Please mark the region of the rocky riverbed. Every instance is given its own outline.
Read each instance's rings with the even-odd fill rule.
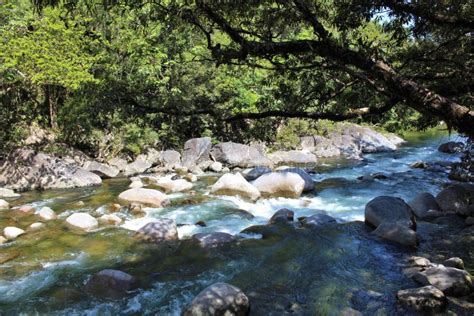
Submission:
[[[139,313],[191,315],[210,308],[254,315],[373,314],[397,314],[450,311],[459,315],[472,315],[474,301],[470,273],[474,272],[473,202],[474,190],[470,183],[458,183],[448,179],[451,164],[459,159],[457,144],[439,146],[449,140],[443,135],[415,135],[403,146],[400,139],[353,126],[345,131],[322,139],[315,137],[303,138],[300,147],[291,151],[266,153],[262,147],[231,143],[211,144],[208,138],[191,139],[182,151],[150,151],[132,161],[93,162],[82,155],[59,157],[21,149],[12,154],[0,169],[0,179],[5,188],[1,190],[0,222],[3,233],[0,257],[0,308],[7,313],[59,313],[128,314]]]

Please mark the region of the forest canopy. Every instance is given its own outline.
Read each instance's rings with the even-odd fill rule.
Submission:
[[[302,1],[86,1],[0,0],[0,100],[4,109],[0,115],[1,126],[0,142],[4,145],[18,143],[33,123],[53,131],[61,141],[84,150],[98,157],[114,156],[120,153],[138,154],[147,146],[176,147],[189,137],[210,136],[217,140],[251,141],[258,140],[269,142],[302,133],[320,132],[323,119],[334,121],[346,120],[376,124],[390,131],[401,131],[414,128],[422,129],[444,121],[448,127],[470,136],[474,136],[473,73],[473,51],[474,9],[471,1]]]

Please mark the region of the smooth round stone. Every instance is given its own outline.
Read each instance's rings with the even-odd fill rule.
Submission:
[[[0,209],[9,209],[10,207],[9,203],[6,201],[2,199],[0,199]]]
[[[42,207],[37,213],[38,216],[43,220],[47,221],[56,219],[57,217],[56,213],[50,208],[48,207]]]
[[[75,213],[71,215],[66,219],[66,223],[73,227],[73,228],[77,228],[86,231],[90,231],[97,228],[98,227],[98,223],[97,219],[86,213]]]
[[[11,240],[15,239],[19,236],[25,233],[26,232],[22,229],[16,227],[12,227],[11,226],[4,228],[4,234],[7,239]]]
[[[44,227],[45,225],[44,223],[36,222],[34,223],[32,223],[29,227],[29,229],[34,230],[40,229]]]

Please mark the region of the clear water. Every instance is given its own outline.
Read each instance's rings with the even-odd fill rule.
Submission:
[[[106,212],[107,205],[116,201],[116,196],[128,186],[128,179],[107,180],[101,187],[24,193],[21,198],[10,201],[13,206],[31,202],[38,207],[48,205],[60,214],[59,219],[48,223],[46,228],[29,232],[15,241],[0,247],[0,309],[8,314],[27,313],[112,315],[119,314],[145,314],[178,315],[183,307],[204,287],[218,281],[226,281],[242,288],[250,298],[254,315],[270,314],[337,315],[344,307],[351,306],[368,313],[395,314],[394,292],[412,282],[401,274],[401,258],[406,254],[395,247],[374,241],[363,223],[354,221],[363,220],[364,205],[372,198],[382,195],[398,196],[408,200],[421,191],[436,193],[447,180],[447,174],[442,171],[429,171],[409,168],[410,163],[422,160],[428,162],[454,160],[458,157],[437,152],[437,148],[448,136],[417,134],[410,138],[410,142],[397,152],[367,155],[360,162],[330,161],[320,164],[313,178],[317,183],[316,191],[297,199],[279,198],[259,200],[255,203],[235,197],[218,197],[209,195],[208,188],[219,176],[211,173],[200,179],[193,193],[170,194],[171,206],[159,209],[147,208],[145,217],[137,218],[127,215],[122,228],[104,227],[93,233],[79,234],[70,231],[63,224],[63,220],[73,212],[86,211],[97,216]],[[221,231],[236,234],[248,226],[266,224],[275,211],[284,207],[292,209],[297,217],[324,212],[336,218],[342,224],[313,230],[284,227],[272,232],[264,239],[244,239],[234,244],[205,251],[186,241],[177,244],[161,246],[139,243],[133,239],[133,231],[155,218],[166,217],[175,219],[181,225],[178,230],[181,239],[185,239],[196,233]],[[123,299],[112,301],[98,299],[87,294],[82,287],[90,275],[104,268],[118,268],[136,276],[140,282],[140,288]],[[23,215],[10,211],[0,212],[0,227],[13,226],[24,228],[38,219],[33,215]],[[357,180],[358,177],[382,172],[388,178],[383,180]],[[366,291],[375,291],[382,296],[368,301]],[[198,221],[206,221],[207,227],[193,225]],[[74,205],[79,201],[85,202],[81,208]]]

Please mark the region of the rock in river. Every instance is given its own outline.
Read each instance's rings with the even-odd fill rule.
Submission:
[[[225,142],[215,145],[211,151],[211,153],[216,160],[224,164],[226,164],[232,167],[239,167],[244,168],[260,166],[264,166],[269,167],[273,165],[272,161],[263,155],[257,148],[250,146],[242,144],[231,142]]]
[[[201,233],[193,235],[192,238],[193,240],[198,241],[201,246],[206,248],[211,247],[215,247],[223,244],[232,242],[236,239],[231,235],[227,233],[221,232],[214,232],[212,233]]]
[[[413,218],[412,211],[409,205],[399,198],[387,196],[380,196],[375,198],[366,204],[365,211],[365,221],[371,225],[377,227],[383,223],[401,223],[407,227],[414,227],[414,223]]]
[[[303,178],[299,175],[295,173],[291,172],[272,172],[261,176],[252,183],[260,192],[262,194],[273,196],[298,197],[302,194],[305,186],[305,182]]]
[[[136,278],[125,272],[118,270],[108,269],[104,269],[91,277],[86,284],[86,290],[95,296],[116,299],[123,297],[128,291],[132,290],[136,287],[137,283]]]
[[[211,188],[211,193],[219,195],[238,195],[246,197],[252,200],[256,200],[260,197],[260,193],[258,189],[248,182],[245,179],[240,173],[235,174],[227,173],[222,176]]]
[[[6,201],[2,199],[0,199],[0,210],[4,209],[8,209],[10,208],[10,204]]]
[[[450,267],[446,267],[442,265],[438,265],[429,268],[414,275],[414,279],[418,282],[424,285],[432,285],[442,291],[445,295],[452,296],[464,296],[469,294],[472,290],[472,279],[469,273],[463,270]]]
[[[436,201],[443,212],[450,213],[455,213],[460,215],[464,215],[468,216],[474,213],[474,184],[455,184],[449,186],[441,191],[436,197]]]
[[[125,191],[119,194],[118,198],[124,202],[130,204],[134,202],[155,207],[161,207],[169,202],[165,194],[157,190],[141,188],[134,188]]]
[[[178,240],[178,234],[176,222],[172,219],[165,218],[161,218],[147,224],[141,228],[137,231],[135,237],[142,240],[159,243],[161,242]]]
[[[238,288],[232,285],[225,283],[216,283],[206,288],[197,295],[182,312],[182,316],[193,316],[216,315],[227,315],[244,316],[248,314],[250,306],[248,297]]]
[[[373,233],[379,237],[391,241],[395,242],[404,246],[413,247],[417,247],[419,242],[416,232],[410,228],[403,224],[396,222],[395,223],[391,222],[383,222],[375,229]]]
[[[57,217],[56,213],[50,208],[48,207],[42,207],[37,213],[38,216],[43,220],[47,221],[56,219]]]
[[[90,161],[85,163],[83,167],[85,169],[98,175],[102,178],[111,178],[115,177],[119,174],[120,170],[116,167],[101,163],[94,161]]]
[[[98,223],[97,219],[86,213],[75,213],[66,218],[66,223],[73,228],[80,229],[84,231],[90,231],[97,228],[98,227]]]
[[[12,240],[25,233],[26,232],[22,229],[15,227],[8,226],[10,227],[4,227],[4,235],[8,240]]]
[[[13,190],[5,188],[0,188],[0,198],[14,198],[22,196],[19,194],[14,192]]]
[[[182,156],[182,162],[183,166],[189,168],[199,164],[205,161],[209,160],[209,155],[212,145],[210,137],[204,137],[200,138],[196,138],[190,139],[184,143],[184,150]]]
[[[443,292],[433,286],[429,285],[420,288],[416,288],[397,291],[397,297],[398,301],[404,305],[418,311],[423,311],[427,312],[432,310],[436,311],[442,309],[447,303],[447,299]]]
[[[294,219],[294,212],[288,209],[284,208],[285,209],[281,209],[274,213],[269,222],[270,224],[279,223],[283,223],[292,222]]]
[[[434,196],[428,192],[424,192],[419,194],[412,200],[408,203],[410,206],[413,212],[417,217],[422,219],[426,218],[439,216],[443,214],[440,211],[439,207]]]

